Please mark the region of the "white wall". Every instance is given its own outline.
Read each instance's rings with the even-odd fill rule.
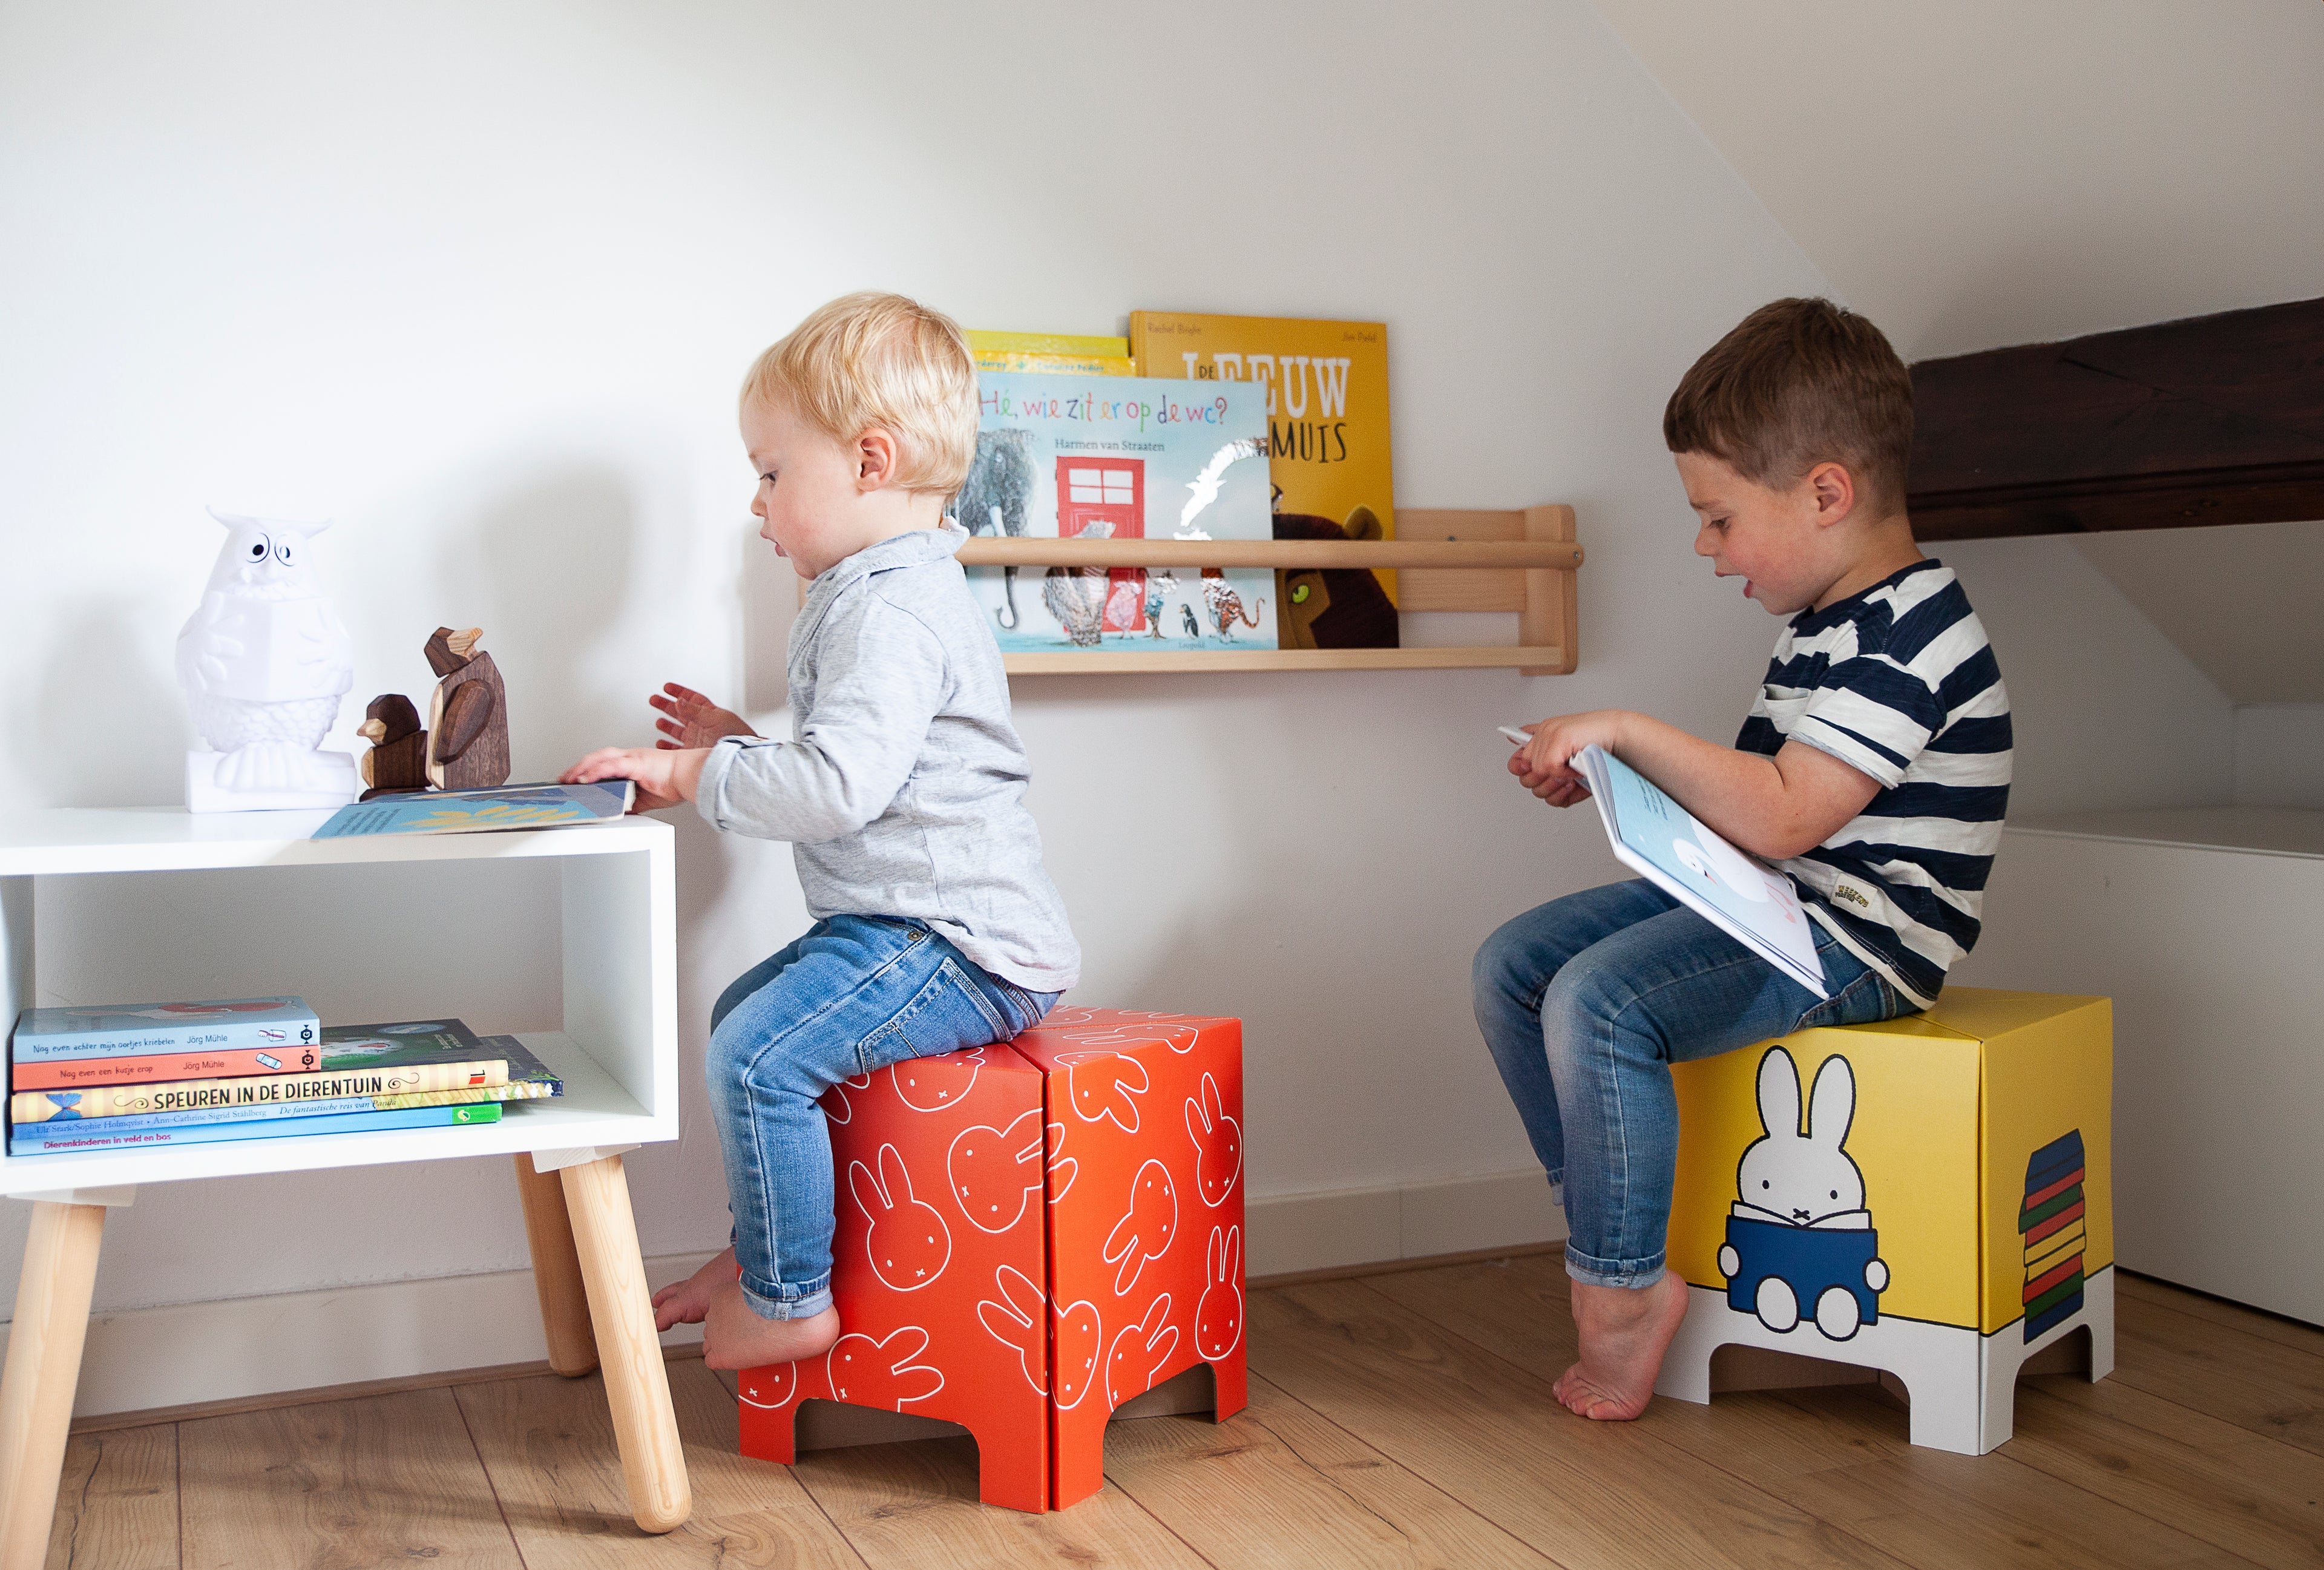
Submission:
[[[1016,690],[1047,850],[1089,956],[1081,1001],[1245,1015],[1252,1195],[1422,1184],[1531,1164],[1468,1016],[1467,960],[1481,936],[1524,905],[1612,875],[1593,820],[1543,809],[1502,776],[1494,724],[1621,703],[1726,739],[1747,701],[1776,626],[1688,556],[1692,525],[1657,435],[1662,401],[1688,362],[1751,306],[1824,280],[1583,4],[1512,1],[1446,10],[1277,4],[1142,9],[890,7],[877,27],[808,6],[176,7],[150,3],[0,13],[0,302],[12,338],[0,365],[0,807],[170,800],[188,736],[169,654],[217,540],[202,504],[336,516],[318,554],[357,642],[356,699],[424,684],[419,642],[438,622],[480,623],[510,681],[518,777],[545,774],[592,743],[647,734],[641,695],[665,677],[773,706],[789,590],[751,536],[731,393],[748,356],[823,298],[862,285],[912,291],[975,326],[1102,332],[1137,306],[1385,319],[1392,332],[1399,497],[1412,505],[1576,504],[1585,547],[1580,674],[1549,680],[1489,672],[1023,679]],[[524,1251],[504,1166],[492,1162],[152,1190],[109,1225],[99,1307],[163,1304],[519,1266]],[[2224,743],[2224,722],[2141,617],[2071,554],[2025,542],[1952,551],[1995,626],[2020,708],[2061,728],[2024,737],[2025,799],[2061,807],[2223,791],[2118,684],[2124,671],[2158,672],[2168,724]],[[720,986],[805,924],[784,847],[727,841],[681,822],[681,1036],[696,1051]],[[684,1141],[631,1161],[648,1251],[712,1249],[724,1237],[716,1150],[690,1064]],[[155,929],[129,894],[42,887],[60,923],[41,960],[51,993],[97,992]],[[354,935],[279,979],[339,1018],[435,1006],[425,972],[380,977]],[[520,1027],[549,995],[521,932],[499,988],[456,1000],[480,1028]],[[229,920],[219,889],[188,879],[166,892],[193,919]],[[389,909],[411,920],[428,891],[397,891]],[[280,953],[317,942],[293,912]]]
[[[2234,717],[2235,778],[2233,799],[2237,805],[2324,809],[2324,703],[2240,705]]]

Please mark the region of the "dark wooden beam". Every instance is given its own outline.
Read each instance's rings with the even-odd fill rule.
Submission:
[[[2314,300],[1919,363],[1912,368],[1917,424],[1907,500],[1917,536],[1927,540],[2324,518],[2324,300]]]

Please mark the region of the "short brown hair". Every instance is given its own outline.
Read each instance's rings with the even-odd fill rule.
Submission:
[[[890,430],[900,447],[895,482],[903,491],[952,493],[961,487],[973,457],[980,419],[976,372],[964,337],[950,317],[899,295],[868,291],[840,297],[812,312],[792,332],[761,354],[747,374],[741,395],[745,406],[783,398],[806,420],[844,447],[874,426]]]
[[[1825,299],[1777,300],[1753,311],[1692,365],[1668,402],[1664,417],[1665,440],[1673,453],[1701,452],[1718,457],[1757,484],[1779,487],[1795,485],[1815,464],[1840,462],[1883,513],[1904,507],[1914,425],[1910,374],[1883,333],[1871,321]]]

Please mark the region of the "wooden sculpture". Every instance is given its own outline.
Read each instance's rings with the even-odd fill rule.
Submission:
[[[361,799],[368,800],[382,794],[422,790],[428,788],[427,753],[428,732],[420,727],[417,710],[406,696],[388,693],[374,699],[366,709],[366,718],[356,733],[373,743],[359,762],[365,790]]]
[[[429,783],[442,790],[487,789],[505,784],[511,771],[504,683],[491,656],[477,647],[482,636],[479,627],[458,632],[439,626],[426,645],[427,659],[440,679],[431,699],[429,718],[426,773]]]

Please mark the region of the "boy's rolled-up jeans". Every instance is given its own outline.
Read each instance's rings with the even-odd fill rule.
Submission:
[[[706,1065],[707,1089],[724,1159],[742,1289],[751,1307],[765,1318],[805,1318],[830,1307],[835,1181],[828,1127],[818,1100],[833,1085],[902,1061],[1004,1041],[1038,1022],[1061,994],[1030,993],[981,969],[944,937],[916,919],[840,915],[826,919],[730,984],[715,1007]]]
[[[1680,1129],[1670,1065],[1720,1054],[1806,1028],[1869,1022],[1915,1011],[1914,1006],[1819,925],[1814,933],[1831,999],[1821,1001],[1680,902],[1642,880],[1583,891],[1534,909],[1499,928],[1477,952],[1472,975],[1476,1019],[1554,1191],[1561,1189],[1569,1226],[1565,1267],[1573,1279],[1591,1285],[1644,1288],[1662,1277]]]

